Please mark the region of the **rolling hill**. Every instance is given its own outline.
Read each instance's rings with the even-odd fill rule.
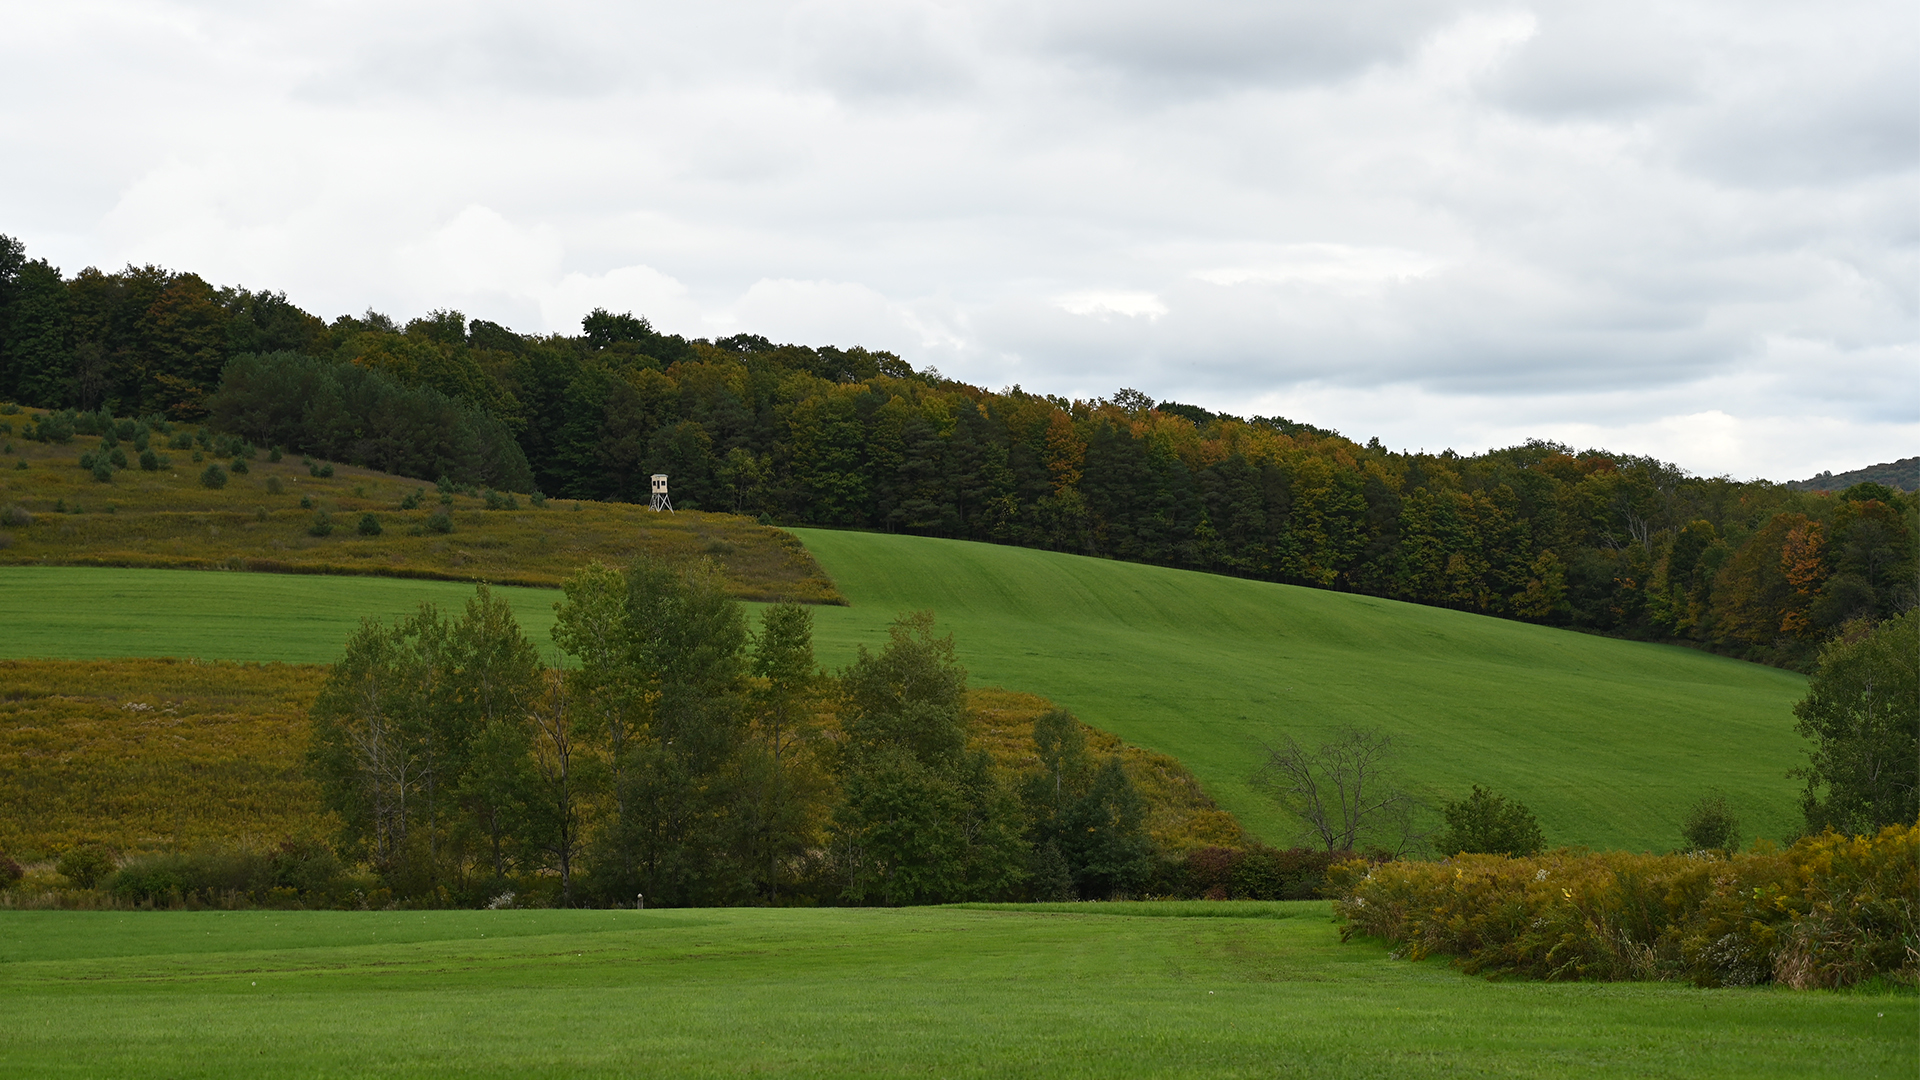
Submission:
[[[975,681],[1042,694],[1131,743],[1172,755],[1192,769],[1222,806],[1271,843],[1289,842],[1293,826],[1247,785],[1267,742],[1289,732],[1307,743],[1346,723],[1383,727],[1404,741],[1406,773],[1428,799],[1464,796],[1474,782],[1521,799],[1537,812],[1550,843],[1661,850],[1679,845],[1678,821],[1709,784],[1724,790],[1743,817],[1747,836],[1787,837],[1798,825],[1797,785],[1784,774],[1803,758],[1790,709],[1806,688],[1800,675],[1674,647],[1622,641],[1382,599],[1015,548],[947,540],[795,529],[853,606],[816,610],[821,659],[844,663],[858,644],[879,642],[885,620],[900,611],[931,607],[954,636]]]
[[[1476,782],[1517,798],[1536,810],[1551,843],[1661,850],[1676,846],[1681,813],[1709,785],[1725,791],[1744,820],[1746,836],[1786,837],[1797,827],[1796,784],[1785,775],[1802,757],[1790,710],[1806,686],[1799,675],[1673,647],[1621,641],[1387,600],[1023,549],[947,540],[816,530],[795,530],[852,606],[815,608],[819,659],[830,667],[845,664],[861,644],[878,646],[897,613],[930,607],[953,634],[975,683],[1042,694],[1129,743],[1172,755],[1193,771],[1219,803],[1269,842],[1291,843],[1294,826],[1247,784],[1267,742],[1289,733],[1308,743],[1346,723],[1382,727],[1400,738],[1409,781],[1429,801],[1461,796]],[[0,653],[18,657],[198,656],[212,658],[329,662],[361,616],[393,618],[429,598],[449,607],[463,603],[468,587],[448,582],[149,570],[0,567]],[[536,642],[546,643],[554,590],[502,588]]]

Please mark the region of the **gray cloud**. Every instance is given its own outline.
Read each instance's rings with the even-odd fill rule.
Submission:
[[[1427,35],[1465,10],[1465,5],[1401,0],[1353,0],[1326,4],[1311,0],[1194,0],[1176,5],[1148,0],[1071,0],[1037,7],[1031,14],[1029,28],[1038,47],[1133,79],[1207,85],[1251,83],[1299,85],[1345,78],[1374,65],[1399,62]]]
[[[530,330],[568,330],[591,305],[642,310],[669,330],[869,344],[976,382],[1101,395],[1123,385],[1234,412],[1279,411],[1406,445],[1458,445],[1518,436],[1637,440],[1701,469],[1805,475],[1920,441],[1920,208],[1915,207],[1920,56],[1910,19],[1889,3],[1445,4],[879,2],[543,5],[345,1],[322,8],[127,2],[19,7],[0,46],[0,94],[32,107],[0,111],[0,139],[16,150],[0,177],[0,228],[67,268],[149,260],[275,289],[326,315],[374,306],[400,315],[449,304]]]

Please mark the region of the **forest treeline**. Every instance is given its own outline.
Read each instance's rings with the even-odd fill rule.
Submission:
[[[697,341],[656,332],[645,319],[595,310],[577,335],[526,335],[448,310],[400,323],[373,312],[324,322],[275,293],[213,287],[197,276],[148,266],[64,276],[0,237],[0,397],[46,408],[148,413],[205,421],[257,442],[400,472],[582,499],[644,501],[649,473],[669,473],[677,506],[752,514],[780,524],[856,527],[1013,544],[1350,591],[1631,637],[1689,641],[1750,659],[1803,667],[1843,624],[1883,619],[1915,605],[1920,496],[1867,482],[1834,493],[1695,475],[1655,459],[1537,441],[1475,455],[1401,452],[1279,417],[1233,417],[1127,390],[1091,401],[968,386],[870,349],[778,345],[753,334]]]

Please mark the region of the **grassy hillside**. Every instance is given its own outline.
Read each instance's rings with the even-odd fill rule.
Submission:
[[[210,463],[230,467],[233,459],[175,449],[163,450],[170,463],[164,470],[119,469],[104,483],[76,463],[100,441],[83,435],[64,445],[0,437],[0,507],[17,507],[32,516],[32,524],[0,526],[0,565],[49,565],[241,570],[347,575],[372,575],[554,586],[591,559],[622,566],[643,549],[676,558],[705,557],[715,560],[739,599],[834,603],[839,599],[831,584],[788,534],[740,516],[697,512],[654,514],[641,506],[553,500],[541,507],[517,495],[512,510],[476,491],[439,493],[433,484],[346,465],[330,465],[331,476],[318,476],[296,456],[274,463],[261,454],[217,490],[202,485],[200,475]],[[383,531],[370,537],[356,531],[363,514],[374,514]],[[333,529],[326,536],[312,536],[316,514],[327,514]],[[434,532],[428,519],[444,509],[450,532]],[[24,415],[0,420],[0,425],[19,424]],[[401,508],[411,494],[420,505]]]
[[[457,613],[474,593],[472,584],[372,577],[196,572],[140,569],[0,566],[0,656],[15,658],[94,659],[120,657],[169,657],[268,662],[331,663],[340,657],[348,637],[364,617],[392,622],[429,601]],[[526,634],[552,658],[556,656],[550,635],[557,589],[501,587],[494,590],[511,604]]]
[[[1672,647],[1625,642],[1411,604],[1188,572],[967,542],[800,529],[801,538],[854,605],[816,613],[823,660],[844,663],[858,643],[879,643],[886,619],[903,609],[934,608],[976,680],[1041,693],[1131,743],[1172,755],[1193,770],[1221,805],[1270,842],[1286,843],[1292,826],[1247,786],[1266,741],[1289,731],[1306,743],[1346,722],[1383,727],[1403,739],[1406,771],[1428,798],[1461,797],[1476,782],[1520,799],[1536,810],[1550,842],[1664,851],[1680,843],[1677,825],[1685,809],[1708,784],[1723,788],[1745,820],[1747,836],[1785,836],[1797,826],[1796,784],[1784,775],[1803,758],[1790,711],[1806,685],[1799,675]]]
[[[1798,675],[1671,647],[1624,642],[1371,598],[967,542],[805,530],[798,533],[855,606],[815,610],[821,659],[832,666],[849,661],[857,643],[881,644],[886,623],[901,610],[932,607],[953,632],[976,685],[1018,688],[1061,702],[1093,726],[1181,761],[1246,827],[1275,844],[1292,840],[1292,826],[1246,785],[1267,741],[1288,730],[1307,742],[1343,722],[1379,725],[1403,737],[1409,775],[1428,799],[1458,797],[1476,782],[1519,798],[1537,810],[1551,842],[1662,850],[1678,845],[1677,821],[1708,784],[1727,791],[1752,835],[1785,836],[1797,826],[1796,787],[1784,774],[1802,759],[1789,708],[1805,691]],[[427,598],[457,608],[470,589],[449,583],[368,578],[0,567],[0,650],[9,655],[76,658],[167,655],[330,663],[361,615],[392,619]],[[502,589],[536,643],[547,645],[555,593],[550,590]]]
[[[1340,944],[1325,905],[1188,903],[1036,910],[841,910],[0,913],[0,1076],[845,1076],[1752,1077],[1911,1077],[1918,1027],[1913,996],[1696,989],[1670,984],[1495,983],[1464,977],[1436,963],[1391,962],[1380,943]]]

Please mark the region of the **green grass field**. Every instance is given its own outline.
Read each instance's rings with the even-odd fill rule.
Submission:
[[[1802,757],[1790,710],[1806,686],[1799,675],[1673,647],[1626,642],[1386,600],[992,545],[847,532],[797,530],[853,606],[815,608],[820,659],[833,667],[851,660],[857,645],[883,643],[886,623],[901,611],[931,607],[955,637],[975,682],[1043,694],[1129,742],[1179,758],[1250,830],[1274,843],[1290,843],[1294,826],[1247,786],[1265,742],[1287,731],[1309,742],[1344,722],[1381,726],[1403,739],[1407,776],[1429,801],[1461,796],[1476,782],[1521,799],[1538,813],[1550,842],[1637,850],[1674,848],[1683,811],[1710,784],[1728,793],[1749,836],[1786,837],[1797,825],[1796,784],[1785,775]],[[472,590],[454,583],[372,578],[81,568],[0,567],[0,652],[17,657],[197,656],[205,658],[331,662],[362,615],[391,620],[429,599],[456,611]],[[502,588],[532,639],[549,652],[554,590]]]
[[[1002,909],[402,912],[0,913],[0,1076],[776,1076],[1823,1077],[1912,1077],[1920,1044],[1920,1002],[1910,995],[1691,989],[1668,984],[1488,983],[1435,964],[1392,961],[1377,943],[1340,944],[1323,904],[1229,905],[1200,902],[1184,905],[1079,905],[1063,911]]]
[[[1404,739],[1407,773],[1429,799],[1464,796],[1475,782],[1520,799],[1537,812],[1550,843],[1660,851],[1677,847],[1680,816],[1708,784],[1723,788],[1744,820],[1747,836],[1787,836],[1798,825],[1797,784],[1784,774],[1803,759],[1790,708],[1806,691],[1802,676],[1675,647],[1627,642],[1381,599],[1030,550],[956,541],[815,530],[795,530],[854,606],[816,610],[823,659],[844,663],[858,642],[879,643],[886,618],[905,609],[932,608],[955,637],[976,682],[1008,686],[1051,698],[1094,726],[1183,761],[1221,804],[1269,841],[1285,844],[1293,827],[1246,785],[1267,741],[1289,731],[1306,743],[1344,722],[1378,726]]]
[[[425,601],[457,616],[475,590],[465,583],[373,577],[107,568],[0,566],[0,653],[9,658],[92,659],[171,656],[185,658],[331,663],[341,657],[347,637],[364,617],[389,621],[412,614]],[[550,635],[558,589],[497,587],[496,592],[510,602],[525,633],[552,658],[557,656]]]

